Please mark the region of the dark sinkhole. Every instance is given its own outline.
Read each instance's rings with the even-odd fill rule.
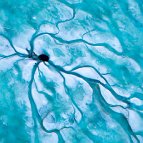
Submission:
[[[44,62],[47,61],[48,63],[49,59],[49,56],[45,55],[46,54],[42,54],[38,56],[39,60],[44,61]]]

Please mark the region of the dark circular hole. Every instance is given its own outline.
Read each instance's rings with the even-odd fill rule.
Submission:
[[[45,55],[46,54],[42,54],[38,56],[39,60],[44,61],[49,61],[49,56]]]

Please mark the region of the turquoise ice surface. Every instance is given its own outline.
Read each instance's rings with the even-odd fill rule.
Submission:
[[[0,0],[0,143],[143,143],[143,0]]]

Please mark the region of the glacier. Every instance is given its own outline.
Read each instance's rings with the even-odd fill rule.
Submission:
[[[46,0],[0,0],[0,143],[143,143],[143,39],[143,0]]]

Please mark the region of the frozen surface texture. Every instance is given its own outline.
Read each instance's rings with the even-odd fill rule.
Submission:
[[[0,143],[143,143],[143,0],[0,0]]]

